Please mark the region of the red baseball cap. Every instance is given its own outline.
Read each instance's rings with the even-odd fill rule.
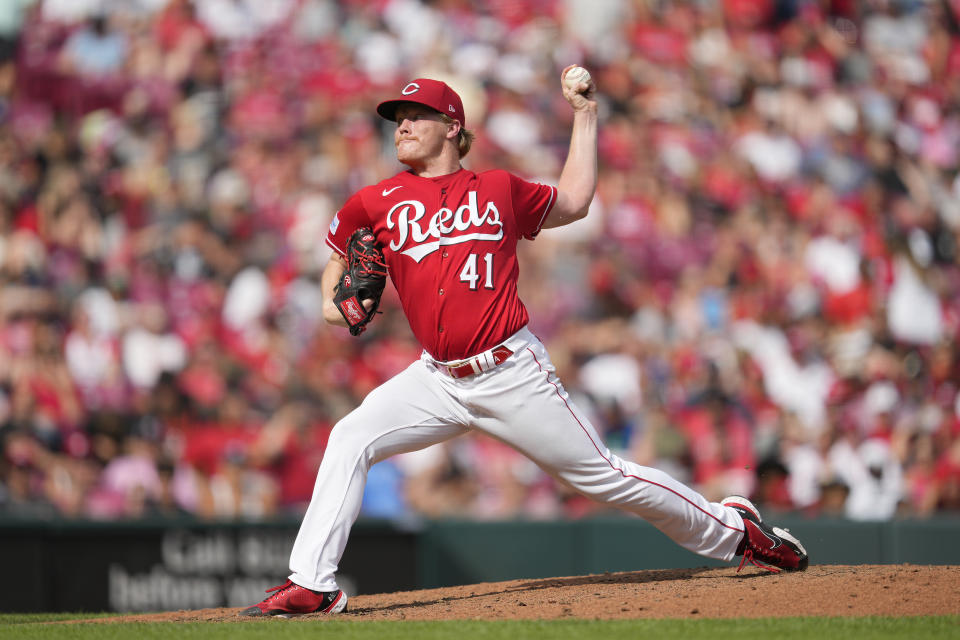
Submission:
[[[400,91],[400,97],[381,102],[377,107],[377,113],[384,118],[392,121],[395,120],[395,110],[402,103],[415,103],[427,106],[456,120],[465,128],[465,119],[463,106],[460,96],[444,82],[425,78],[418,78],[406,84]]]

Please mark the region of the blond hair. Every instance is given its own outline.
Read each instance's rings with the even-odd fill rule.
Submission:
[[[467,129],[461,125],[458,135],[457,142],[459,157],[462,158],[466,156],[471,149],[475,136],[474,132]],[[448,125],[458,121],[456,120],[446,114],[441,112],[440,115],[443,122]]]

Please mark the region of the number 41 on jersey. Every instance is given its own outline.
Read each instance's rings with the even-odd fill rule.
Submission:
[[[469,254],[460,273],[460,280],[467,283],[471,290],[477,290],[481,276],[478,267],[478,254]],[[483,285],[485,289],[494,289],[493,278],[493,253],[486,253],[483,257],[485,275]]]

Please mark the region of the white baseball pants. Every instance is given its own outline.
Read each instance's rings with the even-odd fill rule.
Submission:
[[[514,352],[502,365],[470,377],[455,379],[440,371],[427,354],[368,395],[361,405],[335,425],[318,473],[313,494],[290,557],[291,580],[304,587],[322,591],[337,590],[335,573],[348,540],[349,530],[359,514],[368,470],[374,463],[396,454],[421,449],[475,429],[505,442],[532,459],[554,477],[596,501],[618,507],[644,518],[686,549],[710,558],[730,561],[743,535],[743,520],[734,510],[712,502],[663,472],[620,459],[611,453],[582,412],[572,403],[557,377],[544,346],[526,327],[503,343]]]

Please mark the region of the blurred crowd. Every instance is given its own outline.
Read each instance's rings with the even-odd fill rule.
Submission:
[[[330,254],[323,241],[333,213],[351,192],[397,172],[390,124],[374,115],[373,105],[414,76],[441,77],[461,93],[477,141],[464,163],[469,169],[505,168],[534,181],[556,182],[565,155],[572,115],[559,90],[560,69],[574,62],[590,68],[599,87],[601,179],[589,218],[521,244],[521,293],[566,385],[617,454],[669,472],[714,499],[738,492],[771,509],[871,521],[960,509],[960,0],[535,0],[4,0],[0,5],[0,515],[105,518],[190,514],[205,518],[262,518],[304,509],[332,424],[420,353],[390,287],[380,316],[359,339],[322,323],[318,278]],[[599,507],[571,493],[521,455],[488,438],[468,436],[374,465],[367,487],[363,514],[376,517],[571,518],[594,514]]]

